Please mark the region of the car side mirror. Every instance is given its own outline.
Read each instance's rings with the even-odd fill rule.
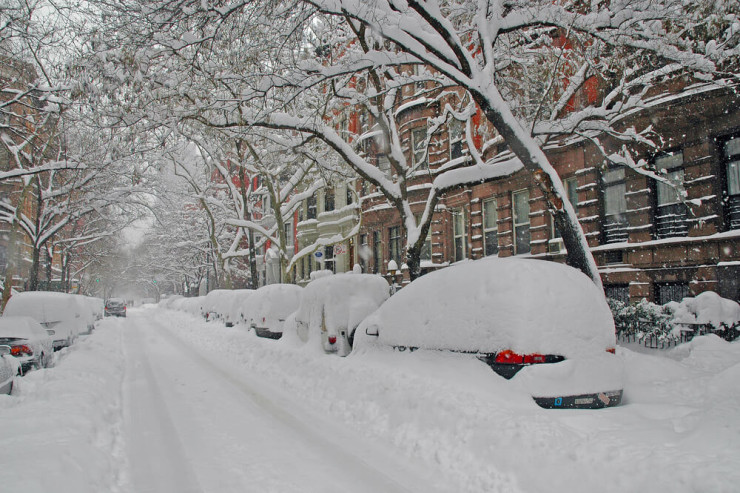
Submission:
[[[372,325],[367,327],[366,327],[365,331],[366,335],[371,336],[378,337],[379,335],[379,330],[377,325]]]
[[[0,356],[3,356],[11,354],[11,347],[6,345],[0,345]]]
[[[46,331],[49,336],[52,336],[56,334],[55,330],[47,329]]]

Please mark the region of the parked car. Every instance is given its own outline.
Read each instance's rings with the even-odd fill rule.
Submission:
[[[55,331],[53,339],[54,350],[57,350],[71,345],[80,333],[85,331],[87,323],[83,316],[81,306],[73,295],[55,292],[36,291],[34,292],[23,292],[13,295],[7,303],[3,316],[29,316],[37,321],[46,329],[51,329]]]
[[[14,380],[18,370],[18,363],[11,355],[11,347],[4,345],[0,345],[0,394],[11,394],[14,384]]]
[[[367,316],[378,308],[389,296],[389,285],[383,278],[377,275],[350,273],[343,273],[319,278],[312,281],[303,289],[298,309],[295,313],[294,319],[295,329],[300,339],[305,342],[318,338],[325,352],[345,356],[351,352],[357,326]]]
[[[225,296],[217,308],[219,311],[219,316],[223,321],[227,327],[231,327],[243,321],[242,308],[255,291],[251,289],[239,289],[235,290],[231,290],[228,295]]]
[[[613,354],[616,346],[614,323],[602,291],[578,270],[555,262],[515,258],[486,258],[455,265],[416,279],[393,296],[361,325],[357,347],[386,346],[401,350],[442,350],[473,354],[504,378],[514,381],[532,395],[539,406],[549,408],[596,408],[619,405],[622,395],[622,360]]]
[[[8,345],[11,349],[11,354],[19,362],[21,372],[25,373],[30,370],[44,368],[51,366],[53,361],[53,336],[55,331],[51,329],[45,329],[33,318],[25,316],[2,316],[0,320],[0,345]]]
[[[98,298],[94,298],[83,295],[72,295],[79,306],[80,313],[86,328],[82,333],[90,334],[93,331],[95,322],[103,317],[104,309],[103,302]]]
[[[302,288],[293,284],[273,284],[264,286],[254,291],[244,306],[244,317],[248,327],[254,330],[257,336],[265,338],[276,339],[281,338],[286,317],[298,309]]]
[[[109,316],[126,317],[126,311],[127,307],[123,299],[117,298],[111,298],[106,301],[105,306],[105,316]]]

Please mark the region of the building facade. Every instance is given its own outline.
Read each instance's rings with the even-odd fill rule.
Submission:
[[[740,260],[740,98],[733,90],[710,86],[697,86],[679,91],[673,97],[655,97],[642,112],[626,117],[623,125],[634,124],[641,128],[650,123],[663,144],[660,149],[646,149],[642,156],[661,181],[630,168],[607,165],[601,151],[585,140],[550,146],[545,152],[561,177],[597,263],[608,297],[634,302],[644,298],[662,304],[711,289],[726,298],[739,300]],[[533,183],[531,174],[513,165],[511,171],[493,180],[448,193],[437,205],[422,257],[422,273],[460,261],[488,256],[523,256],[564,262],[566,252],[539,190]],[[398,213],[372,185],[357,184],[361,199],[361,224],[351,262],[361,265],[363,271],[391,277],[388,266],[391,259],[403,270],[405,237]],[[432,168],[466,153],[458,132],[450,127],[432,139],[426,159]],[[410,108],[401,125],[408,160],[415,161],[417,131],[426,131],[426,122],[435,116],[435,107]],[[422,211],[430,181],[420,177],[413,190],[412,206]],[[619,142],[602,141],[607,149],[618,150]],[[377,166],[383,170],[383,156],[375,156]]]

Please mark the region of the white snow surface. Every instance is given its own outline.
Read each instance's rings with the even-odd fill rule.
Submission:
[[[617,356],[626,364],[624,405],[595,411],[540,409],[525,393],[470,356],[436,351],[396,352],[387,349],[355,351],[347,359],[325,355],[288,337],[277,341],[261,339],[242,327],[228,327],[181,312],[155,308],[130,310],[126,319],[104,319],[92,334],[56,354],[56,367],[32,372],[20,379],[13,396],[0,396],[0,483],[3,491],[124,493],[184,491],[231,493],[247,491],[370,491],[539,492],[543,491],[602,492],[650,491],[731,493],[740,483],[740,343],[728,343],[715,336],[703,336],[669,351],[644,354],[618,347]],[[299,435],[304,445],[286,447],[283,440]],[[141,433],[155,416],[162,419],[149,435]],[[136,464],[148,463],[154,474],[143,474]],[[289,422],[287,433],[276,428]]]
[[[680,302],[671,302],[666,305],[674,311],[674,321],[678,323],[687,323],[710,324],[715,327],[719,327],[724,324],[730,327],[734,324],[740,324],[740,304],[730,299],[723,298],[716,293],[710,291],[706,291],[694,297],[689,297],[685,298]]]
[[[420,277],[394,295],[378,310],[361,324],[358,331],[358,347],[376,341],[386,345],[491,353],[507,349],[523,354],[537,353],[570,356],[599,353],[615,346],[614,325],[611,313],[600,290],[582,273],[570,267],[553,262],[529,259],[488,257],[484,259],[464,262]],[[377,326],[378,338],[366,336],[365,329]]]

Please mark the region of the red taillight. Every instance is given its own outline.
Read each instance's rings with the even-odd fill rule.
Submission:
[[[505,350],[496,354],[495,362],[503,364],[523,364],[523,356],[516,353],[510,350]]]
[[[606,352],[613,354],[617,353],[616,352],[615,348],[609,348],[605,350],[608,351]]]
[[[22,356],[25,354],[29,356],[33,356],[33,352],[32,350],[29,346],[25,345],[16,345],[11,347],[11,355],[14,356]]]
[[[329,336],[328,338],[328,342],[331,344],[335,344],[337,340],[337,337],[335,336]]]
[[[505,350],[496,354],[495,363],[504,364],[525,364],[525,365],[546,363],[546,359],[545,355],[536,353],[525,355],[521,355],[510,350]]]

